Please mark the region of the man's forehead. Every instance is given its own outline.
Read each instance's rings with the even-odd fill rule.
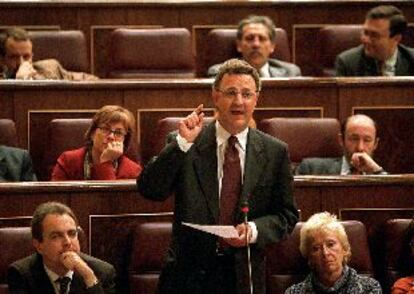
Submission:
[[[76,226],[76,223],[74,219],[68,214],[58,214],[52,213],[54,214],[49,214],[44,218],[42,223],[43,225],[43,227],[51,227],[58,226],[62,224],[68,225],[67,224],[71,225]]]
[[[269,34],[268,28],[263,24],[261,23],[250,23],[243,26],[243,36],[247,34],[247,35],[252,34],[262,34],[268,36]]]
[[[232,74],[228,73],[224,74],[222,79],[221,82],[221,86],[224,86],[229,88],[232,87],[240,86],[240,84],[244,85],[246,89],[247,88],[255,87],[255,81],[253,77],[251,75],[247,74],[240,74],[236,73]]]
[[[375,136],[376,134],[376,130],[374,125],[370,122],[366,120],[362,121],[360,120],[358,121],[352,121],[348,122],[345,133],[348,135],[360,134],[365,135]]]
[[[390,27],[390,20],[385,18],[380,18],[378,19],[366,19],[363,26],[364,30],[377,31],[388,31]]]
[[[23,49],[31,50],[32,48],[32,42],[29,40],[17,40],[11,37],[9,37],[6,41],[6,48],[9,49]]]

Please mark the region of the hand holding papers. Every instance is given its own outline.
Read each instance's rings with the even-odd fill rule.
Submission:
[[[183,222],[182,223],[183,225],[188,226],[197,230],[198,230],[212,234],[223,238],[238,238],[239,236],[237,231],[235,227],[231,226],[210,225],[201,225]]]

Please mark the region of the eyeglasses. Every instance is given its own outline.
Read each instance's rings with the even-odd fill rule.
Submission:
[[[112,130],[111,128],[104,126],[100,127],[98,127],[105,136],[109,136],[112,132],[116,139],[124,139],[127,133],[128,132],[122,131],[124,130],[118,129]]]
[[[45,237],[52,241],[58,241],[63,240],[67,237],[72,240],[78,238],[79,228],[75,228],[77,229],[73,229],[66,231],[68,232],[58,231],[54,231],[52,232],[48,235]]]
[[[381,34],[381,33],[374,31],[372,31],[364,29],[361,33],[361,35],[366,37],[370,39],[370,40],[377,41],[383,38],[389,37],[390,36],[385,33]]]
[[[244,100],[249,100],[254,98],[257,94],[257,92],[253,92],[248,90],[244,90],[240,92],[234,89],[230,89],[226,90],[217,89],[217,91],[223,94],[224,96],[225,97],[229,99],[235,99],[240,94]]]

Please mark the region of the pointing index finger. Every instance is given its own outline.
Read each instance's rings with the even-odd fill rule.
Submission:
[[[198,115],[200,115],[203,111],[203,104],[199,104],[201,105],[198,105],[196,109],[193,111]]]

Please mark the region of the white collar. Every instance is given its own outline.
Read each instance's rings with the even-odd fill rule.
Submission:
[[[267,62],[260,68],[259,73],[260,77],[264,78],[268,78],[272,77],[270,75],[270,67],[268,62]]]
[[[229,138],[232,135],[227,131],[225,130],[218,120],[217,120],[215,125],[216,127],[216,135],[217,145],[220,146],[225,143],[226,143]],[[247,141],[247,137],[249,129],[247,126],[244,130],[235,135],[234,135],[237,139],[238,140],[238,144],[243,151],[247,150],[246,149]]]
[[[60,278],[62,276],[60,276],[46,266],[46,264],[42,264],[44,265],[44,268],[49,278],[53,283],[57,281],[56,280]],[[69,277],[72,281],[72,279],[74,272],[74,271],[69,270],[64,276],[65,277]]]
[[[350,175],[351,173],[351,167],[345,156],[343,156],[342,159],[340,175]]]

